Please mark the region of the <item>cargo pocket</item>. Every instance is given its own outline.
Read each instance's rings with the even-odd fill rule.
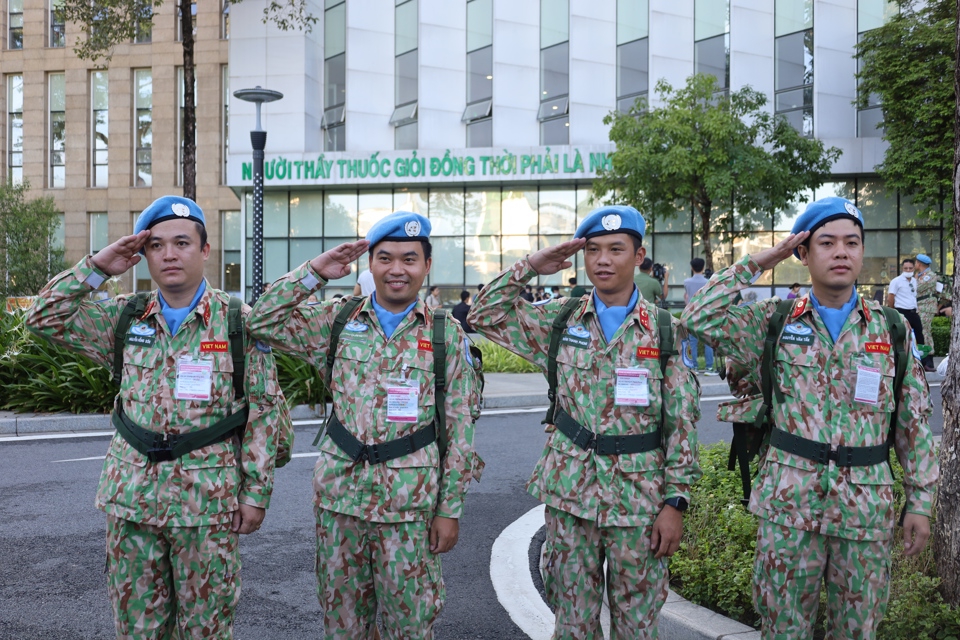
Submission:
[[[127,443],[119,434],[115,434],[106,455],[97,491],[97,505],[110,505],[116,508],[111,513],[125,519],[137,519],[136,515],[145,513],[151,506],[145,498],[145,492],[151,492],[156,483],[147,470],[147,459]]]
[[[404,456],[392,459],[378,465],[382,482],[380,486],[385,487],[387,508],[391,513],[418,512],[433,512],[439,496],[439,453],[435,443]]]
[[[618,466],[622,475],[623,487],[620,499],[620,510],[621,514],[636,515],[656,514],[660,510],[665,484],[662,449],[654,451],[630,454],[623,454],[618,457]]]
[[[234,447],[231,443],[218,443],[189,453],[180,458],[182,474],[181,489],[182,513],[185,518],[211,515],[234,511],[238,508],[238,498],[240,479]]]

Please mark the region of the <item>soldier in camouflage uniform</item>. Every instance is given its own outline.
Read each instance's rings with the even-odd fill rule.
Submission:
[[[925,345],[930,346],[931,352],[923,360],[924,370],[929,371],[934,371],[932,350],[935,346],[932,331],[932,320],[937,312],[941,294],[945,288],[938,275],[931,267],[932,259],[925,254],[917,254],[915,276],[917,283],[917,307],[921,322]]]
[[[479,480],[484,465],[473,449],[474,419],[479,413],[477,384],[464,333],[455,319],[446,319],[444,338],[446,352],[445,433],[433,434],[436,413],[432,315],[417,295],[431,266],[430,221],[416,213],[396,212],[371,227],[366,240],[340,245],[292,271],[271,285],[255,306],[248,327],[254,336],[325,371],[333,325],[347,299],[305,304],[306,298],[330,281],[350,274],[351,264],[367,249],[377,292],[362,300],[341,332],[329,381],[334,409],[322,441],[314,479],[316,513],[318,598],[323,608],[326,638],[368,639],[374,637],[376,613],[379,604],[385,639],[429,639],[445,597],[439,555],[456,545],[465,494],[470,480]],[[399,455],[385,453],[400,442],[410,443]],[[445,442],[446,452],[442,457],[436,438]]]
[[[863,264],[863,218],[853,204],[840,198],[826,198],[810,204],[796,222],[792,234],[772,248],[744,258],[718,274],[696,294],[681,318],[688,329],[725,354],[747,387],[758,385],[765,334],[780,299],[772,298],[739,308],[736,304],[738,293],[793,252],[810,271],[812,291],[794,302],[775,353],[774,399],[771,417],[774,426],[751,493],[749,509],[760,518],[754,573],[754,602],[763,624],[763,638],[812,638],[822,581],[827,585],[827,638],[873,638],[885,610],[889,587],[890,557],[896,519],[891,468],[887,462],[894,397],[895,352],[900,345],[909,355],[911,338],[902,345],[891,344],[890,330],[878,303],[859,297],[854,286]],[[938,472],[928,420],[931,410],[928,388],[919,361],[908,355],[892,445],[904,470],[906,513],[903,525],[906,554],[917,555],[929,537],[929,518]],[[737,415],[727,417],[752,423],[757,402],[743,402]]]
[[[144,313],[134,319],[124,340],[123,371],[116,413],[148,433],[171,439],[212,427],[226,417],[249,410],[247,423],[218,441],[175,458],[155,454],[145,455],[118,432],[110,442],[95,502],[107,515],[107,576],[118,638],[154,639],[179,637],[231,639],[234,610],[240,594],[240,560],[237,536],[258,530],[271,496],[278,445],[292,433],[269,348],[251,340],[246,343],[244,396],[237,399],[232,378],[234,368],[228,341],[228,294],[207,286],[202,271],[209,252],[202,210],[192,201],[177,197],[162,197],[141,213],[132,236],[126,236],[54,278],[41,292],[26,321],[31,330],[111,368],[114,364],[115,328],[129,295],[93,304],[88,298],[106,279],[121,274],[139,262],[142,250],[158,290],[149,294]],[[153,443],[160,448],[170,440]]]
[[[571,267],[569,257],[584,248],[586,272],[595,288],[578,303],[567,320],[557,357],[557,403],[546,446],[528,484],[528,492],[546,504],[544,587],[556,614],[554,639],[602,638],[599,619],[605,585],[608,590],[612,638],[657,638],[657,617],[667,595],[667,560],[678,548],[682,530],[682,511],[686,508],[691,484],[699,478],[695,424],[699,417],[698,386],[678,355],[682,336],[674,318],[674,344],[660,344],[657,306],[642,298],[633,282],[634,267],[644,259],[644,220],[633,207],[613,206],[595,210],[581,223],[574,239],[523,258],[488,284],[473,304],[468,321],[484,336],[548,371],[548,353],[553,323],[569,298],[530,304],[519,295],[531,280]],[[660,369],[660,349],[673,351],[665,370]],[[569,435],[588,434],[589,439]]]

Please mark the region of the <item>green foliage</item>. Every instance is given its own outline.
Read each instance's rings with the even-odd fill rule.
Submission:
[[[478,345],[483,355],[483,365],[484,373],[537,373],[541,371],[536,366],[513,353],[489,341],[482,341]]]
[[[945,356],[949,353],[951,325],[951,318],[939,316],[932,319],[931,328],[934,346],[934,355],[939,356]]]
[[[921,216],[939,218],[941,203],[948,199],[953,185],[954,139],[954,73],[956,0],[930,0],[922,3],[906,0],[899,15],[881,27],[864,33],[856,51],[863,67],[857,75],[860,85],[857,105],[860,109],[879,98],[883,111],[884,138],[890,143],[883,162],[877,169],[888,188],[898,188],[919,206]],[[952,207],[948,207],[947,217],[952,216]]]
[[[603,121],[611,126],[609,139],[616,144],[609,169],[600,170],[592,186],[595,198],[629,202],[653,220],[697,213],[699,235],[703,240],[707,267],[713,270],[711,230],[752,230],[771,213],[778,213],[803,196],[804,190],[817,187],[828,179],[831,165],[841,152],[835,148],[826,149],[821,141],[802,137],[783,117],[776,117],[764,108],[767,97],[749,87],[722,94],[713,75],[698,74],[690,77],[685,87],[676,90],[663,79],[655,86],[663,107],[650,108],[641,101],[627,113],[610,113]]]
[[[287,401],[290,406],[294,406],[303,404],[312,405],[323,404],[329,400],[330,396],[323,381],[321,373],[319,369],[303,360],[273,350],[276,361],[278,381]]]
[[[670,559],[671,585],[680,594],[693,602],[755,627],[760,623],[752,604],[753,567],[757,521],[740,505],[741,493],[739,472],[726,470],[729,444],[720,443],[699,449],[703,478],[691,489],[691,505],[684,517],[684,534],[679,551]],[[891,587],[887,612],[878,634],[879,640],[960,640],[960,610],[945,604],[937,589],[939,584],[931,544],[916,557],[908,557],[902,554],[902,528],[897,527],[891,569]],[[895,496],[898,513],[904,501],[902,467],[894,460]],[[824,591],[822,591],[816,637],[823,637]]]
[[[18,185],[0,184],[0,300],[6,297],[35,295],[56,274],[64,269],[63,248],[54,245],[60,222],[60,214],[52,198],[38,198],[27,201],[26,195],[30,187],[26,181]]]

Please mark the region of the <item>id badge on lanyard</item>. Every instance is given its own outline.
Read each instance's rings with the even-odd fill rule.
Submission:
[[[649,406],[649,380],[650,372],[647,368],[618,368],[616,371],[615,404],[619,406]]]
[[[191,356],[182,356],[177,363],[177,369],[175,395],[176,399],[180,400],[211,401],[212,395],[213,359],[202,357],[198,359]]]
[[[401,372],[401,379],[388,379],[386,387],[387,395],[387,420],[391,422],[416,423],[419,417],[419,385],[411,384],[406,375],[408,365],[403,365]]]

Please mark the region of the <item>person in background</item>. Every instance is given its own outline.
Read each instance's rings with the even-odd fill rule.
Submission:
[[[635,275],[634,281],[644,299],[654,304],[658,304],[666,298],[667,292],[666,277],[663,283],[652,277],[651,273],[653,266],[653,261],[648,257],[642,261],[639,267],[640,273]]]
[[[461,326],[465,332],[470,333],[474,332],[467,320],[467,316],[470,310],[471,304],[470,305],[471,298],[470,293],[464,289],[460,295],[460,302],[454,306],[452,313],[453,317],[460,322]]]
[[[684,280],[684,305],[689,304],[690,300],[708,281],[703,272],[705,264],[704,259],[697,257],[690,261],[692,276]],[[698,370],[698,338],[691,332],[683,342],[681,355],[685,365],[692,370]],[[700,372],[707,376],[719,375],[714,368],[714,353],[712,347],[705,342],[704,346],[705,358],[705,369]]]
[[[914,259],[909,258],[902,261],[901,266],[901,274],[891,280],[888,286],[887,302],[886,306],[894,308],[902,314],[909,323],[917,339],[917,344],[925,344],[926,337],[923,332],[923,328],[920,316],[917,309],[917,281],[914,276],[915,264]]]
[[[562,296],[560,292],[560,288],[557,286],[552,286],[551,289],[550,298],[553,299],[558,299],[562,297]]]
[[[368,268],[359,275],[353,291],[353,296],[370,296],[375,290],[375,285],[372,273]]]
[[[536,290],[535,297],[535,302],[539,302],[545,300],[551,299],[547,296],[544,286],[538,286]]]
[[[786,299],[795,299],[799,297],[800,289],[801,285],[798,283],[793,283],[790,287]]]
[[[529,302],[534,302],[534,297],[532,287],[529,285],[525,285],[524,290],[520,293],[520,297]]]
[[[578,298],[584,295],[589,292],[589,289],[585,286],[577,284],[577,277],[571,277],[568,281],[569,285],[571,288],[570,297],[574,298]]]
[[[440,288],[437,286],[432,286],[429,290],[428,296],[426,298],[426,304],[429,309],[438,308],[442,306],[442,302],[440,296]]]

